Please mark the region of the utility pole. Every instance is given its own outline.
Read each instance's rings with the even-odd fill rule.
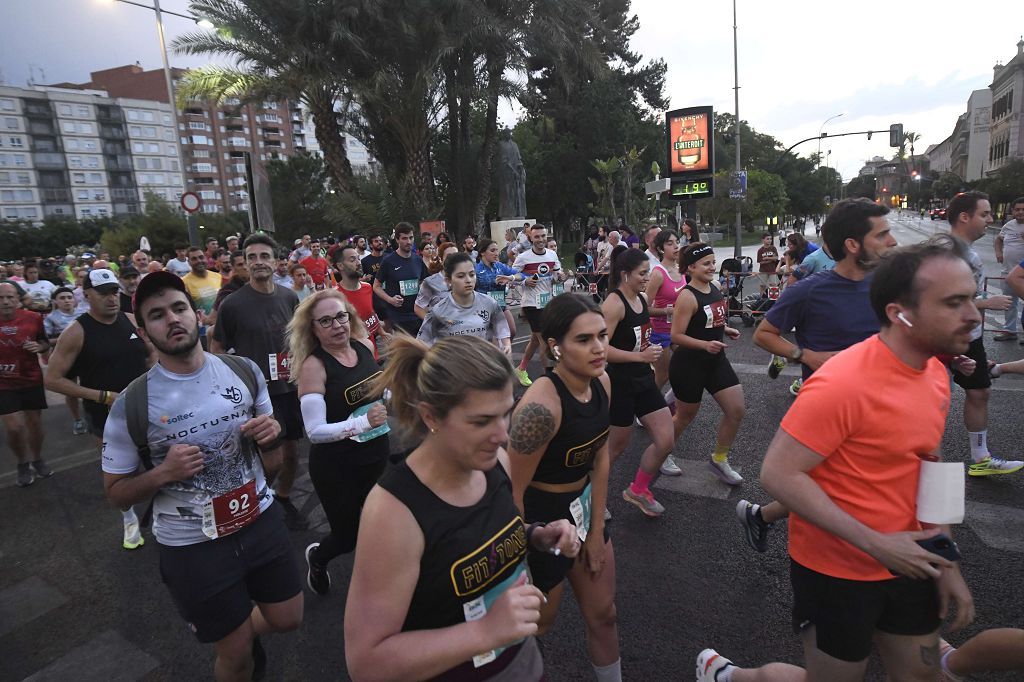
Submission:
[[[736,0],[732,0],[734,20],[733,28],[734,32],[734,77],[735,113],[735,172],[741,171],[740,131],[741,131],[739,112],[738,56],[737,39]],[[741,208],[743,200],[738,200],[736,206],[734,246],[734,257],[739,259],[742,255],[742,213]]]

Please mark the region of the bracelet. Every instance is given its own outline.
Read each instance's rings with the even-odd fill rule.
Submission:
[[[108,392],[105,390],[100,390],[99,395],[99,403],[105,405],[107,404]]]
[[[526,530],[526,539],[527,549],[531,549],[532,545],[531,541],[533,532],[539,528],[542,528],[546,526],[546,523],[542,522],[536,522],[529,525]]]

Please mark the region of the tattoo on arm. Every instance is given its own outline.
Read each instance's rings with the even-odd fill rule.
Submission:
[[[920,648],[921,661],[928,667],[937,667],[939,664],[939,647],[937,643],[928,647],[923,645]]]
[[[534,403],[528,403],[512,418],[509,440],[510,447],[522,453],[532,453],[548,442],[553,436],[555,432],[555,422],[554,417],[550,410],[542,405]]]

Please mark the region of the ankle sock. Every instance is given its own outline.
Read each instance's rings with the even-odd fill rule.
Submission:
[[[134,510],[131,506],[126,510],[122,510],[121,509],[124,521],[129,522],[137,522],[137,518]]]
[[[722,463],[727,462],[730,446],[724,446],[717,443],[712,456],[712,460],[717,463]]]
[[[730,663],[717,672],[715,678],[715,682],[731,682],[733,671],[737,670],[736,666]]]
[[[631,485],[633,492],[640,494],[642,494],[649,491],[649,486],[654,476],[643,471],[642,469],[638,468],[634,480]]]
[[[987,429],[976,432],[968,432],[972,461],[979,462],[990,456],[987,446]]]
[[[621,669],[621,659],[620,659],[611,664],[603,666],[592,665],[597,682],[622,682]]]

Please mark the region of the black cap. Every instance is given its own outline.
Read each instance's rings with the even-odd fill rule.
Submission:
[[[126,266],[120,269],[120,277],[140,276],[140,272],[133,266]]]
[[[188,293],[182,278],[169,271],[158,271],[149,274],[140,280],[133,297],[133,309],[136,315],[140,314],[140,308],[143,301],[147,298],[165,289],[174,289],[184,293],[188,298]]]

